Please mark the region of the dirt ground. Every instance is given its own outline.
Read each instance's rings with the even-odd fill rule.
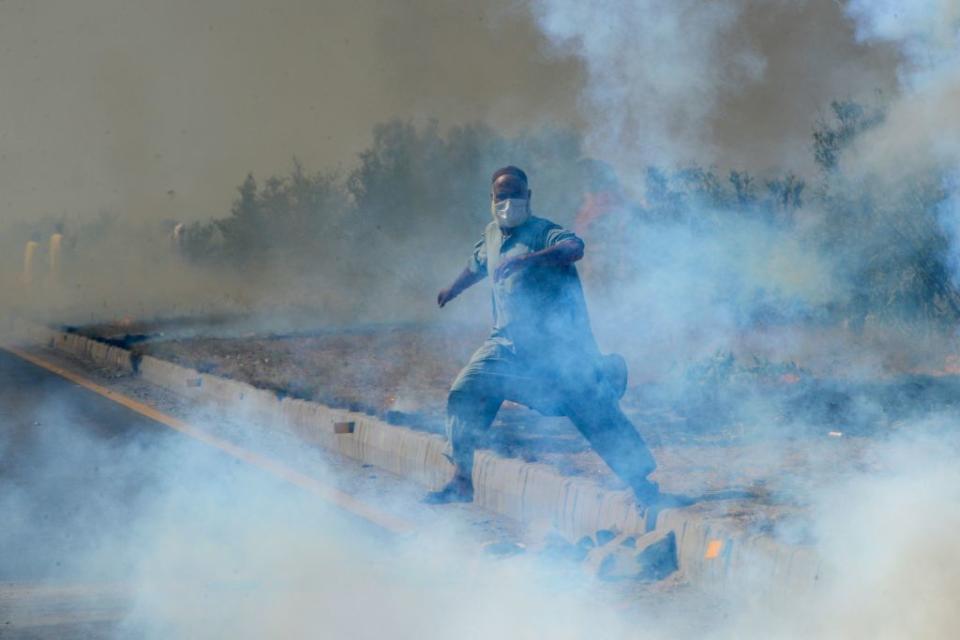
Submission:
[[[441,434],[447,387],[486,333],[475,328],[406,325],[336,328],[290,334],[271,334],[235,318],[207,318],[145,323],[126,321],[80,328],[81,333],[205,372],[240,380],[284,394],[373,414],[397,424]],[[742,488],[771,501],[796,501],[815,485],[829,481],[838,474],[871,465],[864,453],[868,439],[825,428],[804,434],[778,433],[761,438],[752,426],[729,421],[707,429],[691,429],[690,420],[664,405],[654,406],[645,401],[643,388],[631,387],[624,399],[623,408],[652,448],[660,466],[654,477],[668,490],[691,494]],[[621,485],[566,418],[545,417],[513,403],[505,403],[489,435],[487,446],[505,456],[549,464],[566,475],[588,475],[616,488]]]

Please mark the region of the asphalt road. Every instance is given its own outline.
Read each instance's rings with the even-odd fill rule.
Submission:
[[[9,582],[51,577],[65,577],[63,568],[79,550],[86,537],[82,535],[96,520],[104,508],[134,513],[137,504],[156,480],[149,456],[176,434],[129,410],[6,352],[0,350],[0,418],[4,430],[0,442],[0,479],[5,521],[16,525],[3,528],[4,549],[17,549],[21,552],[5,555],[0,566],[0,580]],[[128,469],[129,473],[118,473],[113,460],[135,452],[142,463]],[[23,553],[27,549],[42,549],[41,553]]]
[[[216,529],[228,527],[240,537],[254,518],[256,527],[272,526],[274,531],[306,531],[318,545],[330,545],[340,529],[349,527],[351,545],[365,545],[365,554],[382,545],[382,533],[317,504],[316,498],[256,467],[238,460],[0,349],[0,523],[0,637],[99,637],[126,636],[116,630],[137,603],[145,573],[144,558],[157,563],[157,553],[171,539],[204,548],[210,545],[211,529],[217,536],[214,546],[234,544],[233,538]],[[196,557],[173,556],[172,562],[203,563],[212,551],[208,548]],[[223,579],[219,590],[235,589],[244,577]],[[160,539],[151,532],[170,527],[178,534]],[[250,510],[237,504],[241,493],[250,497]],[[180,578],[187,586],[197,581],[187,573]],[[322,514],[315,519],[302,517],[305,510]],[[223,511],[223,519],[209,516]]]
[[[488,549],[512,549],[522,533],[493,515],[464,504],[430,508],[417,502],[424,490],[368,466],[334,458],[261,429],[235,430],[132,378],[112,378],[46,352],[40,355],[83,382],[101,386],[99,394],[0,349],[0,638],[175,638],[450,637],[471,629],[485,637],[585,637],[601,624],[609,637],[622,637],[641,620],[677,618],[679,626],[701,630],[713,611],[697,600],[703,618],[692,622],[689,607],[664,606],[700,597],[665,585],[595,585],[586,577],[581,566],[522,553],[505,557]],[[411,534],[395,535],[359,506],[368,506],[388,524],[398,518],[417,527]],[[158,409],[159,422],[121,404],[138,398]],[[215,435],[212,440],[176,430],[178,420]],[[232,453],[217,448],[216,440],[239,443]]]

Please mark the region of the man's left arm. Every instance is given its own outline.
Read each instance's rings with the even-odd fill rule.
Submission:
[[[584,242],[572,232],[561,229],[549,231],[545,248],[531,253],[514,257],[502,263],[498,268],[495,275],[496,280],[502,279],[518,269],[530,266],[564,266],[572,264],[581,259],[584,254]]]

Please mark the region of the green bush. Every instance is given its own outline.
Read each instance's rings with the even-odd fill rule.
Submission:
[[[188,227],[181,248],[193,260],[242,268],[274,263],[296,265],[332,279],[348,272],[353,278],[392,279],[401,288],[423,282],[423,271],[460,263],[490,217],[487,198],[491,170],[508,163],[522,166],[530,173],[535,212],[570,225],[586,191],[599,189],[624,192],[609,166],[585,157],[581,138],[567,130],[541,130],[509,138],[480,123],[442,131],[435,120],[422,126],[401,120],[375,126],[371,146],[360,154],[356,166],[347,173],[308,173],[295,158],[290,173],[258,182],[249,174],[240,186],[228,217]],[[645,224],[685,225],[700,235],[740,229],[735,221],[749,220],[801,239],[815,251],[830,256],[849,296],[829,301],[816,315],[861,324],[870,315],[899,322],[924,319],[948,324],[960,318],[960,302],[950,274],[950,245],[937,218],[947,195],[939,175],[906,179],[894,184],[866,176],[845,175],[842,162],[858,137],[883,122],[883,111],[850,102],[835,102],[812,134],[812,151],[822,174],[812,187],[796,175],[758,176],[735,170],[722,179],[714,169],[696,166],[676,170],[650,166],[645,177],[645,205],[626,205],[634,223],[620,241],[631,242],[630,233],[642,234]],[[755,297],[770,301],[763,291]]]

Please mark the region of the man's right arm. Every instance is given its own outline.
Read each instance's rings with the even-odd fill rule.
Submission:
[[[485,277],[485,273],[475,272],[469,268],[465,268],[451,285],[447,288],[440,291],[437,298],[438,304],[441,308],[462,293],[466,289],[480,281]]]
[[[486,232],[475,245],[466,267],[449,287],[440,291],[437,298],[438,303],[441,308],[471,286],[484,279],[487,275]]]

